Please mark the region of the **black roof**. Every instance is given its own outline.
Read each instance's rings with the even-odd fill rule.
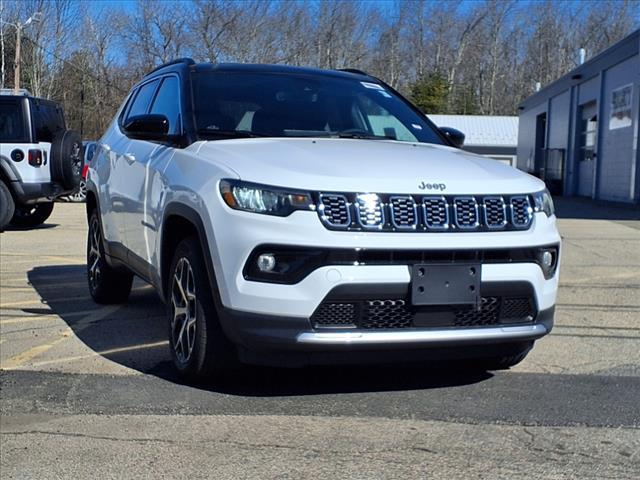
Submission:
[[[307,67],[303,67],[275,64],[254,64],[232,63],[195,63],[192,59],[185,58],[178,59],[158,67],[144,77],[146,78],[187,67],[196,72],[243,72],[264,73],[287,74],[299,74],[319,76],[325,76],[337,78],[347,78],[363,80],[376,80],[375,78],[365,73],[354,69],[334,70]]]
[[[4,99],[8,99],[15,100],[13,99],[28,101],[30,100],[36,103],[36,105],[42,104],[54,106],[58,108],[62,108],[61,103],[58,101],[50,99],[46,99],[41,97],[37,97],[30,94],[20,94],[16,95],[12,94],[7,95],[7,94],[0,95],[0,100]]]

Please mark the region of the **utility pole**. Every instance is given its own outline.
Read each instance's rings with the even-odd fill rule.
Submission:
[[[21,38],[23,29],[28,26],[41,21],[43,16],[41,12],[36,12],[23,23],[12,23],[6,22],[0,18],[0,24],[12,26],[16,29],[15,57],[14,62],[14,93],[19,94],[20,84],[21,51]],[[3,57],[2,66],[2,79],[4,82],[4,37],[2,36]],[[1,0],[0,1],[0,6],[3,6]],[[1,34],[4,35],[4,29]]]
[[[23,28],[22,24],[16,24],[16,37],[15,52],[14,75],[14,92],[17,96],[19,94],[20,86],[20,75],[21,53],[21,44],[22,28]]]
[[[1,59],[0,68],[0,88],[5,88],[5,57],[4,28],[3,13],[4,15],[4,5],[3,0],[0,0],[0,55]]]

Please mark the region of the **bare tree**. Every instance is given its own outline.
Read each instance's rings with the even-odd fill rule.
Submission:
[[[0,0],[0,19],[12,24],[40,10],[44,21],[23,31],[23,84],[37,95],[63,100],[70,123],[90,136],[98,136],[106,127],[130,87],[154,66],[180,56],[191,56],[199,61],[281,63],[329,68],[358,68],[367,70],[405,93],[418,92],[450,113],[515,114],[518,103],[532,92],[536,82],[549,83],[575,67],[578,48],[585,48],[590,58],[640,26],[640,0],[606,0],[583,2],[548,0],[521,3],[516,0],[479,0],[475,2],[419,0],[395,0],[391,2],[372,2],[361,0],[136,0],[136,4],[89,4],[81,0]],[[7,86],[12,77],[15,36],[8,26],[0,26],[0,85]]]

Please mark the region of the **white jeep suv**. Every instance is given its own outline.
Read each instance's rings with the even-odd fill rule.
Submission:
[[[82,157],[82,145],[78,133],[66,129],[64,115],[61,105],[53,101],[35,97],[25,90],[0,89],[0,231],[10,224],[15,227],[35,227],[47,220],[52,212],[55,199],[77,191],[81,177]]]
[[[265,65],[197,64],[186,58],[158,67],[133,88],[99,145],[89,168],[87,183],[88,244],[87,251],[88,282],[92,297],[99,303],[122,302],[128,297],[134,274],[154,285],[167,306],[170,349],[178,372],[189,378],[220,374],[239,363],[297,366],[311,364],[472,359],[471,365],[494,369],[510,367],[523,359],[534,342],[552,329],[561,247],[551,198],[541,181],[511,167],[459,150],[461,134],[451,129],[438,130],[422,113],[382,81],[357,71],[332,71]]]

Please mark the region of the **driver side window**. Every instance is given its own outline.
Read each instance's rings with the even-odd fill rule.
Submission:
[[[155,114],[161,114],[166,116],[169,121],[169,134],[177,134],[181,133],[180,118],[180,103],[179,80],[174,76],[169,76],[164,78],[154,100],[150,113]]]
[[[146,114],[150,103],[156,90],[158,83],[158,79],[145,84],[139,88],[129,109],[126,116],[126,120],[127,120],[134,116]]]

